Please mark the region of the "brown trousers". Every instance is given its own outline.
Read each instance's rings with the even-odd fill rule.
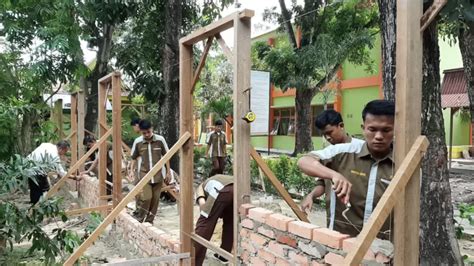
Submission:
[[[148,183],[143,189],[141,193],[137,195],[136,200],[136,209],[133,215],[139,222],[150,222],[152,225],[159,205],[159,200],[161,192],[161,188],[163,187],[163,182],[157,182],[159,183],[152,184]]]
[[[225,169],[226,159],[226,157],[219,157],[215,156],[217,157],[212,157],[212,165],[213,167],[210,173],[210,177],[215,175],[218,174],[223,174]]]
[[[233,184],[230,184],[221,189],[215,202],[207,218],[201,215],[196,224],[195,233],[207,240],[210,240],[214,232],[219,217],[223,219],[223,226],[221,242],[221,248],[229,252],[232,252],[233,242]],[[195,265],[199,266],[202,265],[205,258],[207,248],[195,242]]]

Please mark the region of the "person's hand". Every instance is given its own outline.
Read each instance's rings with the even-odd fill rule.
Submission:
[[[87,174],[90,172],[88,171],[81,171],[79,174],[79,176],[83,177],[82,176]]]
[[[127,174],[127,178],[129,182],[133,182],[135,178],[134,175],[133,171],[129,171],[128,176]]]
[[[167,171],[166,178],[165,176],[164,183],[168,185],[169,184],[170,184],[172,178],[171,177],[171,172],[169,171]]]
[[[331,177],[332,183],[332,188],[333,188],[335,192],[337,197],[341,199],[344,204],[348,204],[352,185],[344,176],[338,173],[336,173]]]
[[[200,209],[203,209],[205,203],[206,203],[205,199],[201,197],[201,199],[200,197],[198,201]]]
[[[311,193],[307,195],[301,203],[301,207],[302,211],[308,214],[309,214],[312,208],[313,202],[313,197],[312,193]]]

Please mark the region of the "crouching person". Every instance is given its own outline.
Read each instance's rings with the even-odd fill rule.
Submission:
[[[210,240],[214,232],[216,224],[219,218],[223,218],[223,224],[221,244],[221,248],[231,253],[233,244],[233,177],[225,175],[216,175],[209,178],[197,188],[196,197],[196,202],[200,205],[201,214],[196,224],[195,233],[207,240]],[[199,266],[202,265],[206,255],[206,248],[196,242],[195,247],[195,264]],[[215,256],[223,262],[228,262],[223,258],[215,253]]]

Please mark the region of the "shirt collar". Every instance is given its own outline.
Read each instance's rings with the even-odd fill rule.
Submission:
[[[346,142],[344,143],[351,143],[352,142],[352,138],[347,132],[346,135]]]
[[[394,162],[393,157],[393,150],[385,157],[379,160],[376,160],[374,159],[370,153],[369,148],[368,150],[367,142],[365,142],[361,150],[357,155],[358,158],[371,158],[375,160],[375,161],[383,161],[387,159],[389,159],[392,163]]]

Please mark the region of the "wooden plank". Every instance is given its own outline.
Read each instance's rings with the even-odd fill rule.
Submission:
[[[186,142],[190,139],[191,135],[189,132],[185,132],[176,143],[171,148],[150,170],[140,181],[119,203],[107,216],[88,238],[81,244],[69,258],[65,261],[64,265],[73,265],[80,256],[84,253],[87,248],[91,246],[109,224],[113,222],[114,220],[126,206],[130,201],[134,200],[135,196],[139,194],[144,187],[151,179],[155,175],[160,171],[165,164],[167,162],[171,159],[174,154],[178,152]]]
[[[194,241],[211,250],[223,257],[229,261],[234,261],[234,255],[219,247],[213,244],[209,241],[194,233],[193,234],[192,232],[191,237]]]
[[[192,247],[192,242],[189,236],[193,231],[193,209],[194,205],[193,184],[194,179],[193,166],[193,157],[194,139],[185,144],[180,152],[180,175],[181,179],[180,186],[180,230],[181,252],[184,253],[188,252],[191,254],[191,258],[194,258],[194,250]],[[193,132],[193,98],[191,93],[191,84],[193,76],[192,60],[188,60],[193,57],[193,51],[191,46],[180,43],[180,129],[181,135],[185,132]]]
[[[53,187],[48,191],[45,197],[47,198],[50,197],[59,190],[59,189],[70,176],[78,170],[79,166],[84,164],[91,154],[96,151],[101,144],[106,141],[108,137],[112,134],[112,129],[110,129],[110,130],[106,132],[102,138],[98,140],[96,144],[84,155],[77,161],[61,179],[57,181]]]
[[[414,172],[418,169],[424,153],[427,149],[429,144],[428,139],[424,136],[419,136],[403,161],[377,205],[369,219],[358,236],[352,250],[348,254],[345,259],[344,265],[359,265],[371,244],[386,220],[389,216],[396,202],[401,199],[402,193],[401,193],[406,187]],[[405,265],[418,265],[418,261],[416,264],[402,264]],[[417,234],[415,238],[419,238]]]
[[[200,61],[194,74],[193,80],[191,86],[191,94],[193,94],[195,87],[196,84],[199,79],[201,71],[205,64],[208,53],[212,45],[212,42],[214,38],[214,36],[210,36],[212,37],[209,37],[206,44],[202,55],[201,56]]]
[[[77,129],[78,125],[77,116],[77,105],[78,103],[77,94],[72,94],[71,97],[71,111],[70,118],[71,130],[70,134],[66,139],[66,140],[70,139],[71,141],[71,160],[70,165],[74,165],[77,161],[78,157],[78,144]]]
[[[251,156],[269,179],[277,191],[280,195],[290,207],[298,218],[302,221],[306,222],[310,222],[307,217],[307,216],[299,207],[293,200],[289,194],[271,170],[266,163],[253,147],[251,147],[250,152]]]
[[[116,74],[112,78],[112,115],[113,133],[112,137],[113,141],[113,151],[112,149],[113,157],[113,168],[112,172],[113,180],[113,200],[114,208],[119,203],[122,197],[122,137],[121,133],[122,129],[121,100],[121,76],[119,72],[115,72]]]
[[[61,140],[65,138],[63,130],[64,129],[63,124],[63,112],[62,107],[63,109],[63,103],[62,99],[58,99],[54,104],[53,115],[53,122],[56,124],[58,136]]]
[[[107,90],[108,83],[102,82],[101,83],[99,79],[98,88],[98,122],[99,126],[98,130],[99,134],[98,133],[99,139],[106,132],[106,128],[99,125],[107,125],[107,112],[106,108]],[[106,187],[105,183],[107,172],[107,155],[108,157],[107,148],[107,143],[103,142],[99,147],[98,156],[98,161],[99,159],[97,172],[99,183],[99,196],[106,196]],[[111,78],[113,73],[104,76]]]
[[[250,108],[249,97],[245,91],[250,88],[250,79],[251,61],[250,57],[251,49],[250,39],[251,33],[251,24],[250,17],[242,18],[236,16],[234,20],[234,48],[233,69],[234,73],[233,78],[233,97],[234,101],[233,108],[233,112],[234,152],[233,162],[234,178],[234,246],[234,250],[237,250],[240,236],[238,230],[240,221],[238,211],[241,204],[250,202],[250,124],[241,119]],[[235,259],[234,264],[238,265]]]
[[[77,129],[78,135],[77,133],[78,139],[78,158],[82,158],[83,157],[85,152],[84,147],[82,144],[83,143],[85,126],[85,100],[84,91],[83,93],[82,91],[77,93]],[[80,165],[79,167],[79,171],[84,171],[84,165]]]
[[[450,110],[450,126],[449,130],[450,134],[449,143],[449,148],[448,159],[449,157],[448,165],[448,169],[451,170],[452,165],[452,161],[453,143],[453,123],[454,115],[453,108],[449,108]]]
[[[231,50],[227,45],[224,40],[218,32],[215,37],[222,50],[224,54],[231,63],[233,60],[233,54]]]
[[[80,214],[87,213],[95,211],[102,211],[111,209],[114,207],[111,205],[100,205],[102,206],[91,207],[78,209],[66,211],[65,214],[68,216],[78,215]]]
[[[103,77],[98,80],[99,84],[104,83],[102,84],[109,83],[112,79],[112,77],[117,76],[121,76],[120,72],[117,71],[113,71],[115,72],[112,72]]]
[[[189,253],[180,253],[178,254],[166,255],[158,257],[147,258],[135,259],[127,260],[122,262],[108,263],[102,265],[109,266],[126,266],[143,265],[150,264],[154,265],[155,263],[164,262],[169,262],[177,260],[187,259],[191,258]]]
[[[130,156],[131,154],[131,149],[121,138],[121,145],[124,150],[125,150],[126,154]],[[106,130],[110,129],[105,125],[102,123],[100,123],[100,127]],[[89,133],[89,134],[94,135],[94,133],[90,132]]]
[[[397,140],[394,145],[395,172],[398,169],[416,139],[421,133],[421,108],[422,64],[422,38],[419,26],[423,8],[423,1],[397,0],[397,19],[396,74],[396,103],[395,126],[394,134]],[[397,205],[394,212],[394,242],[395,250],[394,261],[395,265],[417,265],[419,261],[419,236],[420,188],[420,172],[416,171],[410,181]]]
[[[419,31],[423,32],[431,23],[436,17],[445,5],[447,4],[448,0],[435,0],[432,4],[425,12],[421,18],[420,20],[421,30]]]
[[[254,16],[254,10],[245,9],[244,10],[236,12],[206,26],[199,29],[184,37],[180,39],[180,43],[184,45],[192,45],[198,42],[206,39],[209,37],[226,30],[232,28],[235,18],[245,18],[249,19]]]

